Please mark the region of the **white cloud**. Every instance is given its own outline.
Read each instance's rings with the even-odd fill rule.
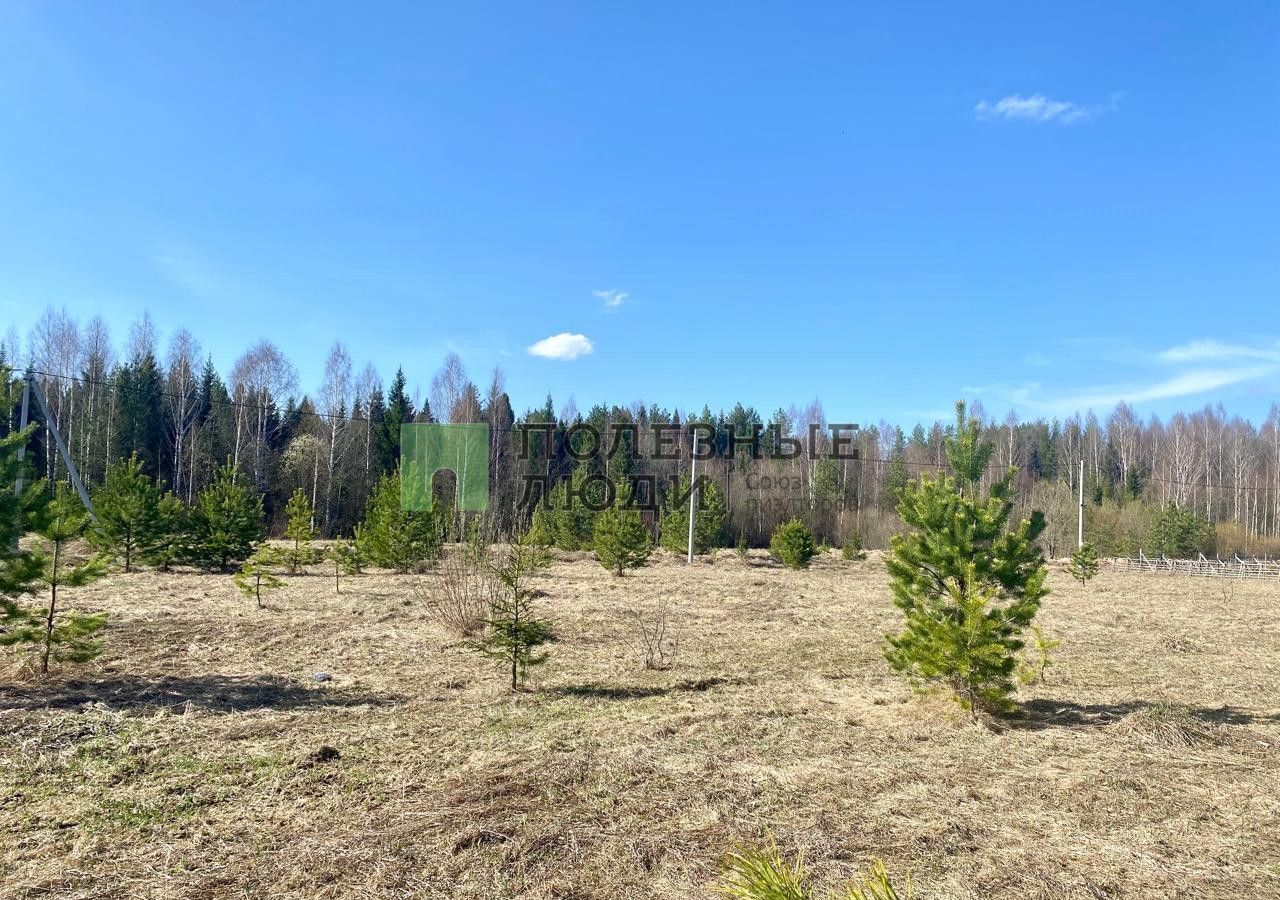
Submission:
[[[1275,374],[1280,367],[1272,364],[1242,367],[1196,369],[1152,383],[1103,385],[1081,388],[1065,394],[1055,395],[1044,393],[1041,383],[1031,382],[1015,388],[997,385],[966,388],[968,392],[994,395],[1007,402],[1049,414],[1066,415],[1091,409],[1100,410],[1110,409],[1121,402],[1136,404],[1157,400],[1193,396]]]
[[[629,293],[617,290],[610,289],[593,291],[593,295],[603,301],[603,304],[606,309],[616,309],[622,306],[629,297]]]
[[[1254,359],[1280,362],[1280,344],[1260,347],[1225,343],[1210,339],[1204,339],[1193,341],[1170,348],[1158,354],[1158,359],[1165,362],[1176,363],[1214,361],[1237,359]]]
[[[581,356],[591,354],[594,350],[593,344],[585,335],[567,332],[563,332],[543,339],[531,345],[527,350],[530,355],[549,359],[566,360],[573,360]]]
[[[977,119],[986,121],[998,119],[1069,124],[1088,120],[1102,111],[1096,107],[1088,107],[1069,101],[1052,100],[1040,94],[1024,97],[1018,93],[1005,97],[993,103],[983,99],[974,107]]]

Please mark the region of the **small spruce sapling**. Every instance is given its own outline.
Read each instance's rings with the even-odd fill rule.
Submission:
[[[271,567],[281,564],[281,555],[276,549],[266,544],[262,544],[252,553],[233,577],[235,584],[245,597],[255,599],[258,609],[264,608],[261,593],[265,590],[269,591],[283,586],[284,582],[271,571]]]
[[[1071,557],[1068,568],[1070,575],[1083,586],[1099,573],[1099,563],[1097,551],[1091,543],[1086,542],[1079,547]]]
[[[287,520],[285,538],[290,544],[284,552],[284,561],[290,574],[298,574],[312,560],[311,541],[315,533],[313,526],[313,511],[305,493],[301,488],[296,488],[286,506]]]
[[[38,658],[40,673],[48,674],[50,662],[87,662],[101,653],[102,641],[96,636],[106,624],[107,613],[86,614],[70,609],[63,611],[58,608],[60,589],[81,587],[107,575],[108,556],[100,553],[79,561],[71,556],[71,544],[84,534],[90,520],[78,497],[60,485],[47,518],[38,532],[45,542],[45,549],[37,555],[43,565],[41,582],[49,590],[47,606],[42,610],[29,610],[7,631],[0,635],[0,645],[27,645]]]
[[[503,551],[491,569],[502,587],[491,602],[487,634],[469,644],[471,648],[501,662],[510,673],[510,687],[515,692],[525,679],[528,669],[545,662],[550,654],[537,650],[555,638],[553,627],[548,621],[537,618],[534,604],[535,592],[530,585],[531,580],[549,565],[550,555],[547,547],[525,535]]]

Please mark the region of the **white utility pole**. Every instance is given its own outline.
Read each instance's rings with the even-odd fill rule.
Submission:
[[[1079,483],[1078,487],[1079,493],[1078,538],[1078,547],[1082,547],[1084,543],[1084,495],[1083,491],[1084,461],[1082,457],[1079,467]]]
[[[696,469],[698,442],[698,433],[694,425],[693,430],[693,449],[691,461],[691,476],[689,502],[690,506],[688,537],[688,549],[687,562],[692,564],[694,553],[694,533],[696,502]]]

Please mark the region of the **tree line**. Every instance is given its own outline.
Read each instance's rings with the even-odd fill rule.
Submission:
[[[162,343],[150,316],[141,316],[118,347],[100,317],[83,324],[50,307],[22,341],[12,328],[0,349],[1,436],[16,427],[20,388],[11,376],[31,371],[78,468],[92,490],[104,485],[109,465],[136,456],[143,472],[189,508],[227,465],[261,497],[265,527],[280,534],[287,500],[301,488],[314,511],[316,530],[324,537],[349,535],[364,518],[378,482],[397,471],[401,423],[413,422],[487,423],[490,427],[490,528],[505,535],[529,525],[537,507],[520,503],[534,478],[571,488],[575,476],[653,476],[661,493],[642,515],[645,527],[659,537],[681,475],[687,473],[688,434],[678,459],[655,459],[648,427],[704,421],[717,429],[712,458],[699,468],[716,486],[727,520],[716,541],[764,546],[781,523],[800,517],[824,542],[882,547],[903,527],[895,509],[902,487],[918,473],[948,471],[944,445],[951,427],[937,421],[904,430],[883,421],[863,424],[853,439],[859,460],[829,459],[830,439],[820,403],[766,413],[739,402],[727,410],[679,410],[638,403],[599,404],[582,413],[570,400],[558,408],[552,399],[517,416],[498,369],[483,388],[470,378],[460,358],[451,353],[431,378],[427,396],[417,396],[401,368],[385,381],[370,363],[357,370],[341,341],[328,348],[321,384],[304,388],[290,359],[269,340],[257,341],[223,369],[184,328]],[[982,486],[993,484],[1011,465],[1019,468],[1014,490],[1019,510],[1044,509],[1048,525],[1040,540],[1052,556],[1073,550],[1080,459],[1083,463],[1089,537],[1105,555],[1156,549],[1161,512],[1174,506],[1212,534],[1200,543],[1209,551],[1255,553],[1280,550],[1280,406],[1259,427],[1218,407],[1143,420],[1123,402],[1101,419],[1092,410],[1060,420],[996,420],[970,407],[995,451]],[[570,453],[574,424],[587,423],[604,433],[635,424],[634,435],[615,457],[578,461]],[[747,436],[763,423],[765,443],[785,435],[805,450],[792,459],[756,458],[730,448],[730,435]],[[47,429],[39,429],[29,448],[35,466],[52,484],[67,477]],[[520,425],[550,425],[522,445]]]

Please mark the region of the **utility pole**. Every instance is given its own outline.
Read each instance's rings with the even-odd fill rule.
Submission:
[[[25,382],[21,419],[24,428],[27,421],[28,396],[33,393],[44,418],[45,426],[53,437],[58,451],[66,465],[71,483],[78,494],[93,524],[97,526],[97,518],[89,495],[82,481],[69,451],[57,427],[51,411],[33,376],[29,376]],[[20,491],[22,482],[20,475],[17,482]],[[24,450],[19,449],[19,460]]]
[[[29,406],[31,383],[30,379],[24,379],[19,426],[19,431],[25,430],[29,423]],[[15,483],[15,495],[20,497],[24,487],[23,473],[20,466]],[[25,442],[18,447],[17,458],[20,464],[25,459],[26,446]]]
[[[1082,457],[1079,467],[1079,480],[1078,489],[1079,493],[1078,520],[1078,547],[1082,547],[1084,543],[1084,494],[1083,490],[1084,466],[1084,461]]]
[[[31,381],[24,379],[24,383],[19,424],[19,432],[25,430],[29,422],[29,405]],[[24,487],[22,463],[25,457],[26,445],[25,440],[17,449],[17,459],[19,463],[18,471],[15,480],[15,496],[21,498]],[[19,548],[20,533],[15,533],[11,549],[15,554]]]
[[[689,499],[690,507],[688,537],[688,547],[687,562],[692,564],[694,554],[694,533],[696,502],[696,468],[698,444],[698,432],[695,424],[692,428],[693,434],[690,492]]]

